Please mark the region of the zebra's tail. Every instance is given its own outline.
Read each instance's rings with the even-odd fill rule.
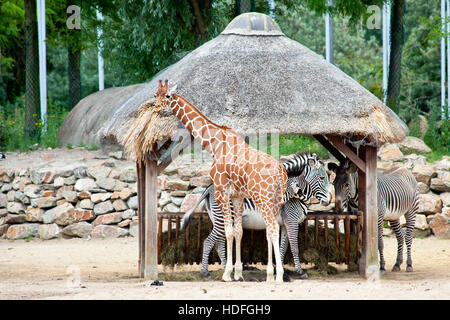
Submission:
[[[186,228],[189,224],[191,219],[191,217],[194,212],[194,211],[203,200],[208,197],[209,194],[213,188],[213,184],[210,184],[203,192],[200,198],[191,209],[187,211],[184,215],[180,225],[180,229],[182,230]]]

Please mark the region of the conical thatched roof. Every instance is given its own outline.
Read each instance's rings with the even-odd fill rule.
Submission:
[[[364,138],[366,143],[381,145],[387,142],[393,143],[403,140],[407,133],[407,127],[396,115],[377,98],[358,83],[333,65],[326,62],[323,57],[313,52],[299,43],[286,37],[270,17],[257,13],[247,13],[236,17],[220,35],[193,51],[178,62],[159,73],[124,103],[117,107],[115,111],[99,132],[103,139],[121,141],[130,127],[139,107],[154,96],[159,79],[168,79],[170,87],[177,85],[177,93],[186,98],[214,122],[228,126],[243,134],[255,132],[272,132],[276,130],[281,134],[299,134],[303,135],[330,134],[345,136],[350,140],[360,140]],[[164,126],[162,134],[168,137],[173,136],[176,126]],[[178,121],[174,116],[167,115],[168,119]]]

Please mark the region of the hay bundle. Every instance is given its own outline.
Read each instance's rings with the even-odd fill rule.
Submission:
[[[317,249],[313,247],[315,242],[314,233],[314,227],[308,226],[308,238],[309,246],[305,251],[305,242],[304,223],[300,225],[298,238],[300,258],[300,262],[313,263],[320,272],[330,273],[329,262],[341,263],[345,261],[345,234],[339,233],[339,241],[340,245],[338,249],[335,240],[335,233],[334,229],[328,228],[328,243],[325,244],[324,228],[320,227],[318,233],[319,245]],[[210,232],[209,220],[200,224],[200,246],[198,246],[198,221],[196,221],[189,226],[189,243],[186,244],[186,235],[184,231],[179,233],[177,244],[174,240],[174,231],[172,231],[172,242],[170,247],[168,247],[168,235],[167,231],[162,233],[161,256],[161,263],[166,266],[171,266],[185,264],[201,263],[203,247],[203,242]],[[267,243],[265,230],[244,230],[242,241],[242,246],[241,259],[244,264],[267,263]],[[356,245],[356,235],[351,235],[350,244],[350,261],[356,261],[357,254]],[[209,263],[221,262],[214,248],[209,256]],[[293,258],[289,247],[284,263],[293,264]]]
[[[163,145],[167,140],[172,139],[177,129],[178,121],[171,111],[166,108],[160,113],[154,113],[155,103],[155,99],[150,99],[143,103],[139,108],[130,126],[119,142],[124,146],[125,152],[139,163],[144,160],[144,157],[147,152],[150,153],[155,150],[155,146]]]

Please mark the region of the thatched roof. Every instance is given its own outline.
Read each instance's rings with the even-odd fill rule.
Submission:
[[[247,13],[236,17],[220,35],[188,54],[182,59],[161,72],[118,107],[99,132],[103,139],[113,141],[122,141],[125,134],[130,128],[136,112],[142,104],[152,98],[156,90],[159,79],[168,79],[170,87],[177,85],[177,92],[192,103],[214,122],[231,127],[241,134],[248,134],[256,131],[269,133],[276,130],[281,134],[298,134],[302,135],[331,134],[344,136],[353,141],[364,139],[364,143],[381,145],[387,142],[392,143],[401,141],[407,134],[407,127],[398,117],[376,97],[358,83],[335,66],[325,61],[323,57],[313,52],[299,43],[286,37],[270,17],[257,13]],[[167,137],[173,136],[176,125],[161,126],[157,134]],[[139,127],[151,130],[148,125],[143,124]],[[171,115],[167,115],[168,119],[178,120]]]

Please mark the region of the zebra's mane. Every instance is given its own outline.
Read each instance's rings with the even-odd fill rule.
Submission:
[[[319,160],[316,154],[315,153],[305,152],[296,152],[291,158],[283,160],[281,163],[285,169],[288,175],[288,177],[298,176],[302,173],[304,169],[308,164],[308,159],[310,159],[315,158],[318,162]]]

